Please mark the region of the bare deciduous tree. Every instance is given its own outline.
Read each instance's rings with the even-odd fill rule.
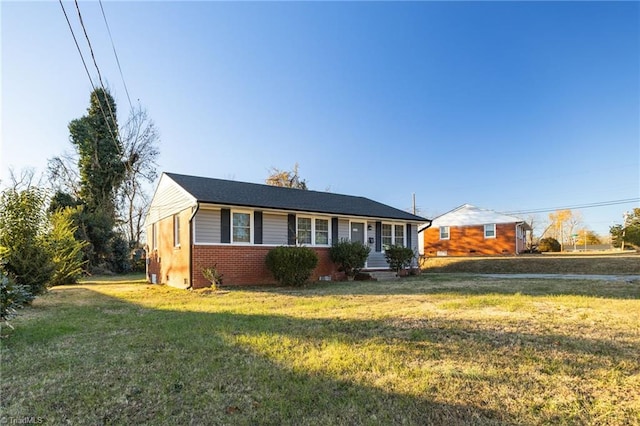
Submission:
[[[265,181],[268,185],[282,187],[293,188],[307,190],[306,180],[300,178],[298,171],[299,164],[297,162],[291,171],[281,170],[274,167],[271,167],[269,171],[270,175]]]

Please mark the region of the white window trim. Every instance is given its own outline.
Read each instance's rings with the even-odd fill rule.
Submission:
[[[492,224],[485,224],[484,227],[484,238],[487,239],[492,239],[496,238],[496,224],[494,223]],[[487,236],[487,226],[492,226],[493,228],[493,235],[491,236]]]
[[[395,227],[398,226],[402,226],[403,228],[403,237],[402,246],[406,248],[407,236],[406,227],[406,223],[388,222],[382,222],[381,231],[381,248],[382,252],[385,252],[385,246],[383,242],[382,241],[382,226],[386,225],[390,225],[391,227],[391,237],[393,245],[395,245],[396,240],[395,231]]]
[[[440,226],[439,229],[439,234],[440,240],[450,240],[450,226]],[[445,238],[442,237],[442,230],[443,228],[447,228],[447,237]]]
[[[254,244],[254,225],[253,210],[230,210],[230,243],[238,245],[250,245]],[[239,241],[234,241],[234,227],[233,220],[234,214],[249,214],[249,232],[250,240],[249,242]]]
[[[174,248],[179,248],[180,246],[180,215],[178,214],[174,214],[173,217],[173,244]]]
[[[296,215],[296,242],[298,243],[298,224],[300,218],[309,219],[311,220],[311,243],[299,243],[300,244],[304,244],[308,246],[329,247],[332,243],[331,239],[332,233],[332,226],[332,222],[330,217],[319,216],[305,215]],[[328,227],[327,244],[316,244],[316,219],[324,220],[328,222]]]

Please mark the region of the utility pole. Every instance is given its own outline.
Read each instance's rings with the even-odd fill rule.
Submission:
[[[414,192],[412,195],[412,210],[414,215],[416,215],[416,197]]]

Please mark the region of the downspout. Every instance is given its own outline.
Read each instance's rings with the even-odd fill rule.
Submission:
[[[194,226],[193,221],[198,211],[200,206],[197,201],[195,207],[189,219],[189,285],[187,289],[193,289],[193,257],[194,257],[193,253],[194,249]]]

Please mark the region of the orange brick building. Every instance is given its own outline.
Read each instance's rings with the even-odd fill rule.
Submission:
[[[370,246],[371,251],[365,267],[369,269],[388,269],[384,254],[384,247],[393,244],[418,249],[418,227],[429,220],[365,198],[345,195],[167,173],[163,173],[151,203],[146,220],[147,241],[147,273],[149,281],[184,288],[198,288],[210,285],[202,274],[202,268],[214,266],[222,273],[224,285],[251,284],[267,284],[275,282],[265,264],[266,255],[272,248],[283,245],[305,245],[317,252],[319,261],[311,279],[340,279],[341,275],[328,256],[331,244],[345,238]]]
[[[443,256],[472,256],[495,255],[516,255],[522,253],[526,247],[526,232],[532,229],[526,222],[516,217],[501,214],[491,210],[481,209],[469,204],[465,204],[434,219],[430,225],[419,228],[420,254],[428,257]]]

